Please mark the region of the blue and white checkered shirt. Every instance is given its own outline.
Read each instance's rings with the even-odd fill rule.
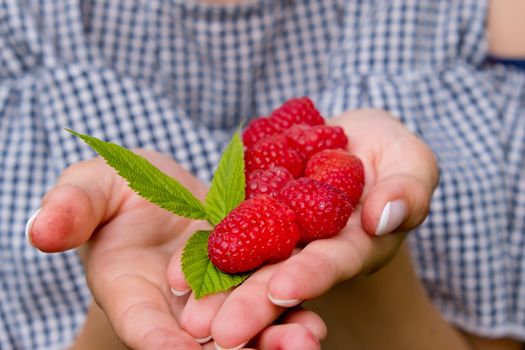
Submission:
[[[417,269],[434,303],[446,319],[468,331],[487,336],[509,336],[525,340],[525,75],[514,69],[485,64],[485,23],[488,0],[438,0],[416,1],[390,0],[252,0],[243,5],[216,7],[189,0],[0,0],[0,349],[62,349],[71,343],[83,322],[90,298],[78,256],[73,252],[50,255],[39,253],[25,241],[24,224],[65,166],[93,155],[90,150],[62,129],[67,127],[131,147],[146,147],[169,154],[202,179],[208,180],[227,137],[243,118],[263,115],[291,96],[309,95],[328,116],[356,108],[371,107],[389,110],[432,146],[438,157],[442,173],[429,218],[410,239]]]

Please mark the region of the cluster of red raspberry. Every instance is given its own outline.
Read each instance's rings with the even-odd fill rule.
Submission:
[[[248,125],[243,134],[243,142],[245,146],[246,199],[217,225],[210,235],[208,243],[209,258],[216,267],[225,272],[233,274],[252,270],[265,263],[271,263],[288,258],[297,244],[304,245],[314,240],[334,236],[343,229],[358,202],[364,187],[364,169],[361,160],[347,152],[348,139],[341,127],[325,125],[325,121],[308,97],[290,99],[267,117],[255,119]]]

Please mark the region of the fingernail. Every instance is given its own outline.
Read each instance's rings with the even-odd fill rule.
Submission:
[[[216,350],[237,350],[241,349],[246,346],[247,342],[245,342],[235,347],[231,348],[224,348],[219,345],[215,342],[214,343]]]
[[[178,290],[174,288],[170,288],[171,291],[174,296],[180,297],[185,295],[189,293],[191,289],[189,288],[183,291]]]
[[[406,210],[406,206],[403,200],[394,200],[396,201],[391,201],[386,204],[381,215],[377,229],[375,234],[378,236],[384,235],[391,232],[399,226],[404,219]]]
[[[304,301],[300,299],[279,299],[274,297],[270,294],[268,292],[268,298],[274,305],[288,308],[291,307],[298,305]]]
[[[204,344],[208,342],[212,339],[212,337],[210,334],[208,337],[202,338],[195,338],[196,341],[201,344]]]
[[[25,229],[25,234],[27,239],[31,245],[34,245],[31,238],[30,232],[33,224],[36,218],[42,209],[43,208],[39,208],[31,215],[26,224]]]

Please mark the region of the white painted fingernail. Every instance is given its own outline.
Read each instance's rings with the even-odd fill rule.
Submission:
[[[180,297],[185,295],[189,293],[191,289],[189,288],[183,291],[178,290],[174,288],[170,288],[171,292],[174,296]]]
[[[202,338],[195,338],[196,341],[201,344],[204,344],[208,342],[212,339],[212,337],[210,334],[208,337]]]
[[[403,220],[405,216],[406,210],[406,206],[404,200],[394,200],[396,201],[391,201],[386,204],[381,215],[375,234],[379,236],[387,234],[391,232],[399,226]]]
[[[32,246],[33,244],[30,233],[32,226],[36,218],[42,209],[43,208],[39,208],[31,215],[26,224],[25,229],[25,234],[27,239]]]
[[[296,306],[303,302],[303,300],[299,299],[279,299],[274,297],[270,294],[268,292],[268,298],[274,305],[288,308],[291,307]]]
[[[246,346],[247,342],[241,344],[235,347],[231,348],[224,348],[219,345],[215,342],[214,343],[216,350],[237,350],[241,349]]]

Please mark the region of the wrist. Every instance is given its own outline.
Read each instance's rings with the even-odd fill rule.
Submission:
[[[87,312],[85,323],[82,329],[69,350],[90,350],[94,349],[103,350],[112,350],[127,349],[122,343],[113,330],[111,325],[104,312],[98,306],[95,302],[92,302]]]

